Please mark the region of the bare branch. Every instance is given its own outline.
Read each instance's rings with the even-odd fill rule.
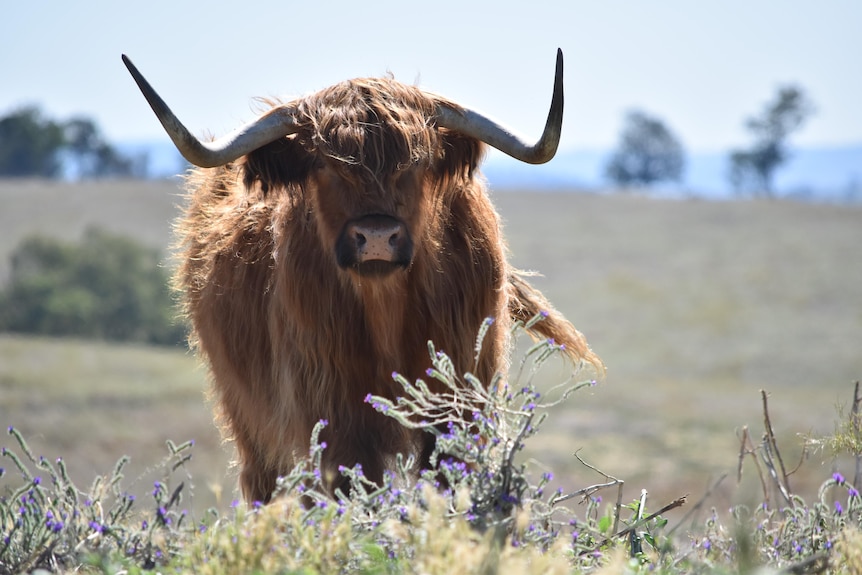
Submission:
[[[783,494],[792,492],[789,483],[789,477],[779,450],[769,415],[767,401],[768,394],[765,390],[761,390],[762,401],[763,405],[765,434],[766,433],[769,446],[774,453],[780,467],[783,481],[783,483],[780,487]]]
[[[853,432],[854,438],[857,442],[860,435],[859,409],[860,401],[862,401],[862,397],[860,397],[860,381],[855,382],[853,405],[851,409],[851,427]],[[859,490],[862,482],[862,455],[858,451],[855,454],[855,472],[853,481],[853,485],[855,489]]]
[[[613,535],[605,539],[592,549],[582,551],[578,554],[581,556],[594,552],[609,543],[612,539],[624,536],[640,527],[653,519],[670,510],[681,506],[685,504],[688,495],[683,495],[663,507],[659,510],[642,519],[637,521],[627,528],[617,532]]]

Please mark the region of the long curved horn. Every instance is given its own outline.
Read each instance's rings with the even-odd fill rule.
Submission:
[[[542,137],[534,144],[530,144],[503,126],[475,111],[465,108],[459,110],[442,104],[437,108],[437,121],[439,125],[478,139],[514,158],[532,164],[542,164],[553,158],[557,150],[560,138],[563,113],[563,56],[560,48],[557,53],[554,90],[550,109]]]
[[[293,108],[281,106],[274,108],[255,120],[212,142],[202,142],[191,134],[187,128],[183,125],[126,55],[122,55],[123,61],[169,136],[185,159],[198,167],[213,167],[226,164],[260,147],[297,131]]]

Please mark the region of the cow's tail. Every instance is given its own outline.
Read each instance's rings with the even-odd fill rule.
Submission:
[[[514,270],[509,273],[507,288],[509,292],[509,312],[513,320],[526,324],[538,314],[543,316],[541,320],[534,323],[527,331],[536,340],[551,339],[558,345],[563,346],[563,350],[576,366],[584,362],[590,364],[600,377],[604,375],[605,367],[602,361],[590,348],[584,336],[550,304],[543,294],[528,283],[524,278],[525,272]]]

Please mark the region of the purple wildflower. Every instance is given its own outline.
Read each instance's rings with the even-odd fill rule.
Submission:
[[[845,480],[845,479],[841,473],[837,472],[835,472],[832,477],[836,483],[840,485],[844,484]]]
[[[835,501],[835,508],[836,514],[841,515],[843,512],[843,508],[840,502],[839,501]]]
[[[854,487],[850,487],[848,490],[848,497],[850,498],[859,496],[859,491],[857,491]]]

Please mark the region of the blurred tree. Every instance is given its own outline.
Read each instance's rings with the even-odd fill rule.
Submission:
[[[62,167],[59,154],[65,143],[62,126],[52,120],[45,119],[38,108],[30,106],[19,109],[0,119],[0,176],[14,177],[33,176],[52,178],[60,175]]]
[[[123,177],[135,176],[139,166],[134,159],[121,155],[116,149],[106,142],[95,122],[91,119],[83,117],[74,117],[63,125],[67,152],[75,164],[77,176],[82,178]]]
[[[801,88],[794,86],[780,87],[774,101],[767,104],[760,115],[749,118],[746,122],[747,129],[754,137],[754,144],[747,150],[735,150],[731,152],[729,178],[732,185],[738,193],[748,192],[754,195],[773,196],[773,177],[775,170],[789,158],[786,141],[790,134],[801,126],[814,111],[814,107]]]
[[[107,142],[93,120],[85,117],[76,117],[64,123],[44,118],[40,110],[33,105],[16,111],[0,119],[0,176],[15,177],[38,177],[55,178],[70,174],[82,178],[123,177],[146,177],[148,166],[146,156],[134,158],[123,155]]]
[[[619,186],[649,186],[657,182],[671,180],[679,180],[684,169],[685,159],[683,148],[679,141],[661,121],[640,111],[632,111],[627,114],[624,128],[621,133],[619,148],[613,155],[606,167],[606,177]]]
[[[80,243],[72,244],[35,235],[22,241],[11,257],[9,284],[0,293],[0,331],[96,338],[118,341],[133,341],[168,345],[181,343],[184,338],[184,327],[174,320],[174,307],[163,268],[159,267],[159,251],[143,247],[130,239],[97,229],[89,229]]]

